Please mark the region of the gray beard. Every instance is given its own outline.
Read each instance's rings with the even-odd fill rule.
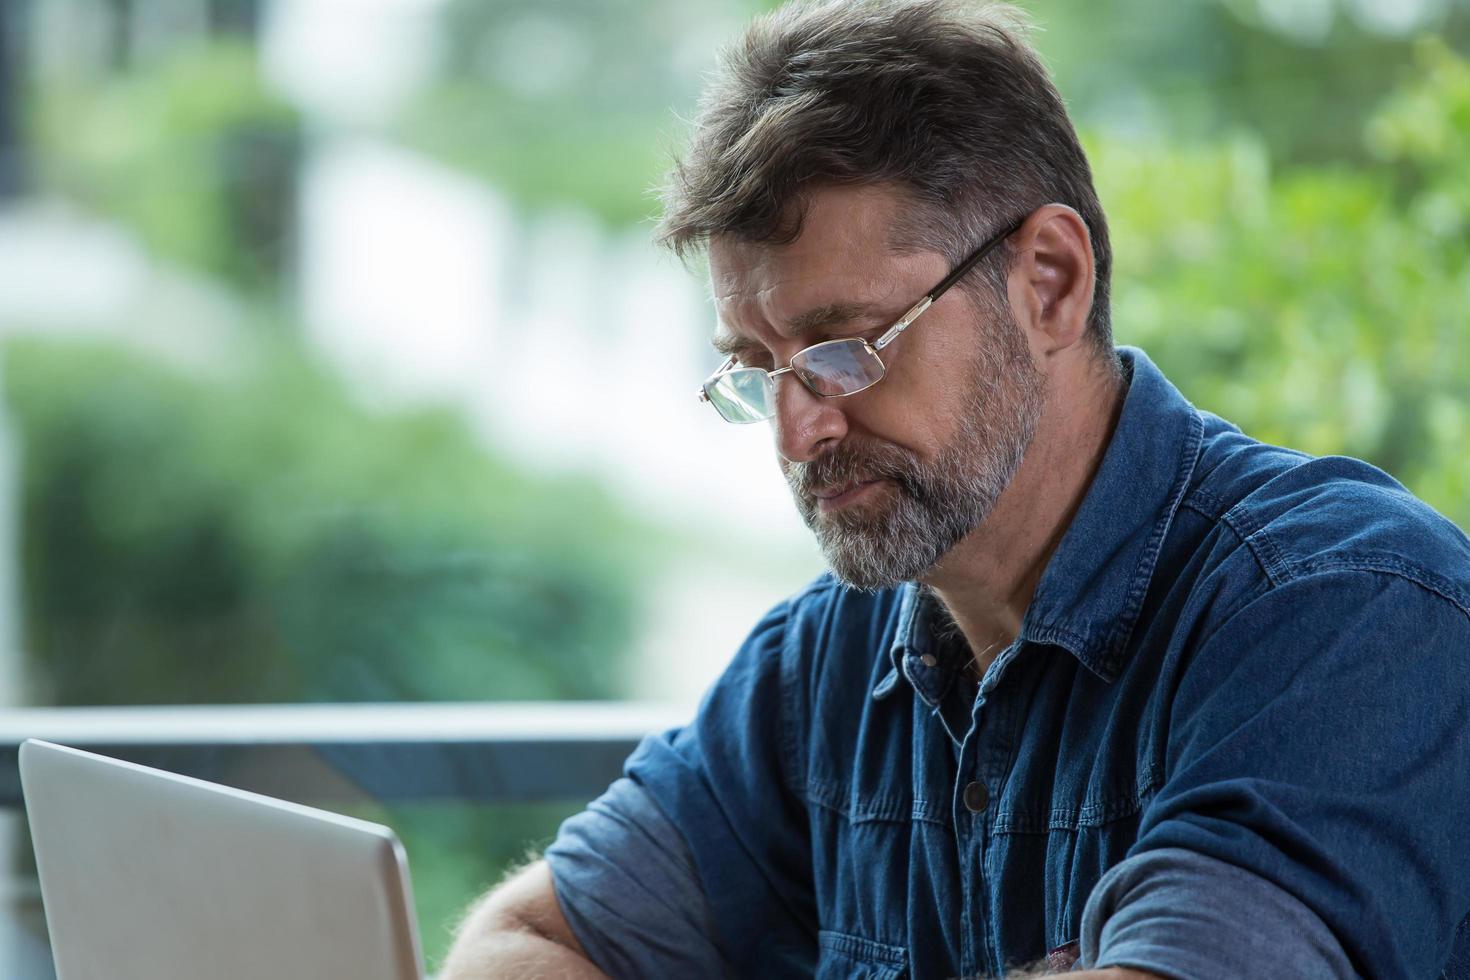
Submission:
[[[1035,434],[1043,408],[1046,380],[1034,367],[1015,323],[1007,316],[977,354],[954,440],[932,462],[924,463],[911,452],[887,442],[864,447],[847,441],[839,448],[811,462],[787,464],[786,475],[802,519],[811,528],[834,574],[849,586],[871,591],[918,579],[935,568],[943,557],[984,521],[1014,477]],[[861,502],[832,513],[820,513],[815,490],[879,478],[890,481],[879,500]]]

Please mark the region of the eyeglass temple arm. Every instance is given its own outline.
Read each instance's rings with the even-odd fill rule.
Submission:
[[[881,350],[889,344],[948,290],[960,280],[997,247],[1022,226],[1024,218],[988,241],[955,268],[921,300],[911,308],[888,330],[873,343],[874,350]]]
[[[1006,239],[1024,224],[1023,218],[986,243],[953,270],[921,300],[907,311],[893,326],[873,342],[872,348],[879,352],[889,344],[948,290]],[[702,404],[710,401],[706,388],[710,381],[733,367],[737,359],[732,355],[725,359],[698,390],[696,395]],[[788,367],[770,373],[771,377],[792,370]]]

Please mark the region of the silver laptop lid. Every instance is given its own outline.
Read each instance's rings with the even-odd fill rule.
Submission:
[[[263,978],[351,978],[355,980],[420,980],[420,956],[404,852],[387,827],[30,739],[20,747],[19,767],[58,980],[259,980]]]

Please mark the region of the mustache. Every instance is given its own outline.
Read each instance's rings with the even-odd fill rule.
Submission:
[[[814,504],[818,493],[880,479],[889,479],[911,495],[918,489],[917,472],[921,467],[913,454],[892,444],[877,444],[870,446],[841,446],[810,462],[795,462],[787,465],[785,475],[792,491],[803,501]]]

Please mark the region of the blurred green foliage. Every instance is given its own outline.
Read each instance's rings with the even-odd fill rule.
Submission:
[[[1367,459],[1390,472],[1464,528],[1470,523],[1470,331],[1465,314],[1470,296],[1470,74],[1470,64],[1436,41],[1419,46],[1417,77],[1392,96],[1359,134],[1378,162],[1358,168],[1300,167],[1274,174],[1262,142],[1245,133],[1214,147],[1183,148],[1162,143],[1093,139],[1089,149],[1110,220],[1117,258],[1114,324],[1119,341],[1143,345],[1194,402],[1229,419],[1257,438],[1319,454],[1340,453]]]
[[[649,219],[658,208],[652,191],[674,154],[674,107],[691,103],[699,81],[693,65],[701,65],[757,6],[745,0],[560,0],[553,7],[538,0],[505,0],[494,4],[453,0],[443,9],[441,68],[435,83],[402,112],[396,129],[399,137],[435,156],[484,177],[527,210],[569,206],[599,216],[611,226]]]
[[[325,372],[289,348],[274,348],[216,376],[198,376],[115,348],[15,340],[5,346],[3,386],[25,444],[22,554],[29,703],[66,705],[332,701],[583,699],[618,696],[636,625],[637,581],[652,568],[650,539],[588,480],[533,477],[495,458],[447,411],[376,414],[359,407]],[[380,807],[365,815],[393,825],[413,856],[416,905],[430,963],[443,956],[462,907],[582,803],[473,809],[459,804]]]
[[[8,345],[4,386],[24,438],[24,618],[39,703],[82,704],[606,697],[613,693],[630,640],[642,535],[589,481],[534,478],[495,459],[448,411],[376,415],[356,405],[326,374],[302,357],[280,348],[217,377],[195,377],[121,351],[32,341]]]
[[[165,363],[140,352],[95,344],[13,340],[5,343],[1,387],[23,443],[22,564],[27,700],[38,705],[605,698],[619,694],[659,536],[636,524],[589,479],[532,475],[498,458],[451,411],[371,412],[310,357],[294,330],[259,329],[237,339],[241,348],[211,370]],[[274,308],[287,287],[301,139],[297,113],[264,87],[254,51],[241,43],[202,41],[100,80],[77,78],[33,90],[29,129],[47,190],[121,221],[151,253],[234,286],[244,308]],[[461,908],[581,802],[485,809],[452,804],[375,808],[368,816],[393,825],[414,857],[415,899],[430,963],[442,957]],[[604,167],[598,179],[606,193],[627,175]],[[557,151],[571,173],[577,154]]]
[[[427,152],[487,179],[529,210],[560,206],[587,210],[614,224],[647,219],[657,211],[653,192],[684,137],[677,115],[690,109],[717,50],[749,15],[780,6],[781,0],[563,0],[550,6],[536,0],[450,0],[443,11],[443,53],[436,81],[401,113],[395,135]],[[1341,4],[1258,3],[1254,0],[1172,3],[1155,1],[1015,0],[1038,25],[1034,38],[1079,124],[1118,136],[1148,134],[1164,142],[1214,142],[1220,132],[1247,131],[1262,142],[1277,167],[1367,162],[1361,131],[1367,113],[1412,71],[1412,37],[1366,27]],[[1470,45],[1470,2],[1446,0],[1435,19],[1435,33],[1455,45]],[[1293,33],[1270,23],[1264,7],[1319,9],[1321,27]]]
[[[37,158],[36,171],[46,188],[130,226],[153,254],[219,277],[243,291],[272,293],[288,270],[296,191],[296,169],[303,147],[297,111],[267,89],[259,75],[257,51],[238,41],[209,41],[181,47],[147,66],[103,79],[62,78],[34,88],[28,109],[28,135]]]
[[[574,96],[527,105],[513,99],[499,98],[476,85],[451,83],[442,86],[402,123],[402,137],[446,162],[488,179],[526,211],[573,207],[596,216],[612,227],[648,219],[657,209],[651,191],[653,180],[670,157],[662,150],[657,125],[665,120],[626,110],[580,118],[585,109]],[[567,125],[568,116],[577,119],[576,125]]]
[[[1461,49],[1470,44],[1470,2],[1451,0],[1434,4],[1388,4],[1278,0],[1222,0],[1168,3],[1155,0],[1045,0],[1021,0],[1042,27],[1035,38],[1075,118],[1087,128],[1125,136],[1148,136],[1169,144],[1219,142],[1220,134],[1247,131],[1264,145],[1274,167],[1362,165],[1370,160],[1361,138],[1363,124],[1387,93],[1413,76],[1415,36],[1428,32]],[[1387,29],[1395,9],[1421,25],[1409,31]]]

